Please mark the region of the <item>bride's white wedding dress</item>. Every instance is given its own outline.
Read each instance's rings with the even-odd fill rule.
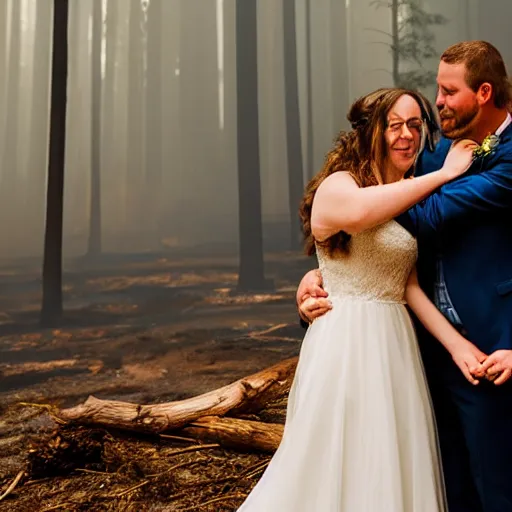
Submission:
[[[415,239],[394,220],[352,237],[348,253],[331,257],[319,246],[317,253],[325,287],[334,308],[309,327],[303,342],[296,374],[289,397],[286,421],[282,442],[261,479],[241,507],[238,512],[444,512],[446,508],[434,420],[414,329],[404,303],[404,294],[407,278],[416,261],[417,248]]]

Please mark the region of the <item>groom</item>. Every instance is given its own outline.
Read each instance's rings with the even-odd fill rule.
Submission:
[[[436,416],[450,512],[512,512],[512,140],[511,117],[507,110],[512,95],[503,60],[497,49],[483,40],[457,43],[442,54],[437,77],[438,93],[436,100],[444,136],[433,153],[425,151],[417,162],[416,175],[425,174],[441,168],[453,139],[470,138],[482,144],[482,153],[465,175],[441,188],[397,219],[418,238],[418,274],[421,286],[441,311],[460,332],[479,347],[488,357],[476,374],[481,379],[476,387],[467,382],[440,343],[434,340],[418,325],[418,335]],[[318,271],[314,270],[305,275],[296,294],[301,316],[311,322],[330,308]]]

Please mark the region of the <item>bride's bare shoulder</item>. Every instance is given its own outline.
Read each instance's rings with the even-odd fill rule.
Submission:
[[[319,186],[317,191],[323,194],[327,193],[349,191],[355,188],[359,188],[356,182],[352,176],[348,171],[340,171],[332,174],[325,178]]]

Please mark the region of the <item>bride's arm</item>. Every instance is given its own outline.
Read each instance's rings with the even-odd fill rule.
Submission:
[[[321,183],[316,192],[312,207],[311,220],[312,233],[315,239],[322,241],[341,231],[352,235],[391,220],[425,198],[442,185],[463,174],[472,160],[473,141],[461,141],[451,149],[441,169],[420,177],[387,184],[360,188],[348,172],[337,172],[330,175]]]
[[[338,172],[331,175],[322,182],[317,191],[313,202],[311,218],[311,227],[313,235],[317,240],[323,240],[340,231],[353,234],[363,231],[388,221],[407,210],[454,177],[449,170],[443,169],[420,177],[387,184],[360,188],[348,172]]]
[[[478,384],[478,380],[475,379],[472,374],[478,370],[480,363],[484,361],[487,356],[457,331],[429,299],[420,287],[418,282],[416,268],[410,274],[406,288],[405,299],[412,310],[421,322],[430,333],[441,342],[451,355],[453,359],[468,381],[473,384]]]

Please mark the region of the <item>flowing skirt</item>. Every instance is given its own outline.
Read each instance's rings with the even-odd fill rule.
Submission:
[[[446,510],[445,497],[434,418],[414,329],[408,312],[403,304],[371,302],[334,298],[332,310],[317,320],[309,327],[303,342],[296,374],[289,396],[287,414],[282,442],[262,477],[241,507],[238,512],[442,512]]]

